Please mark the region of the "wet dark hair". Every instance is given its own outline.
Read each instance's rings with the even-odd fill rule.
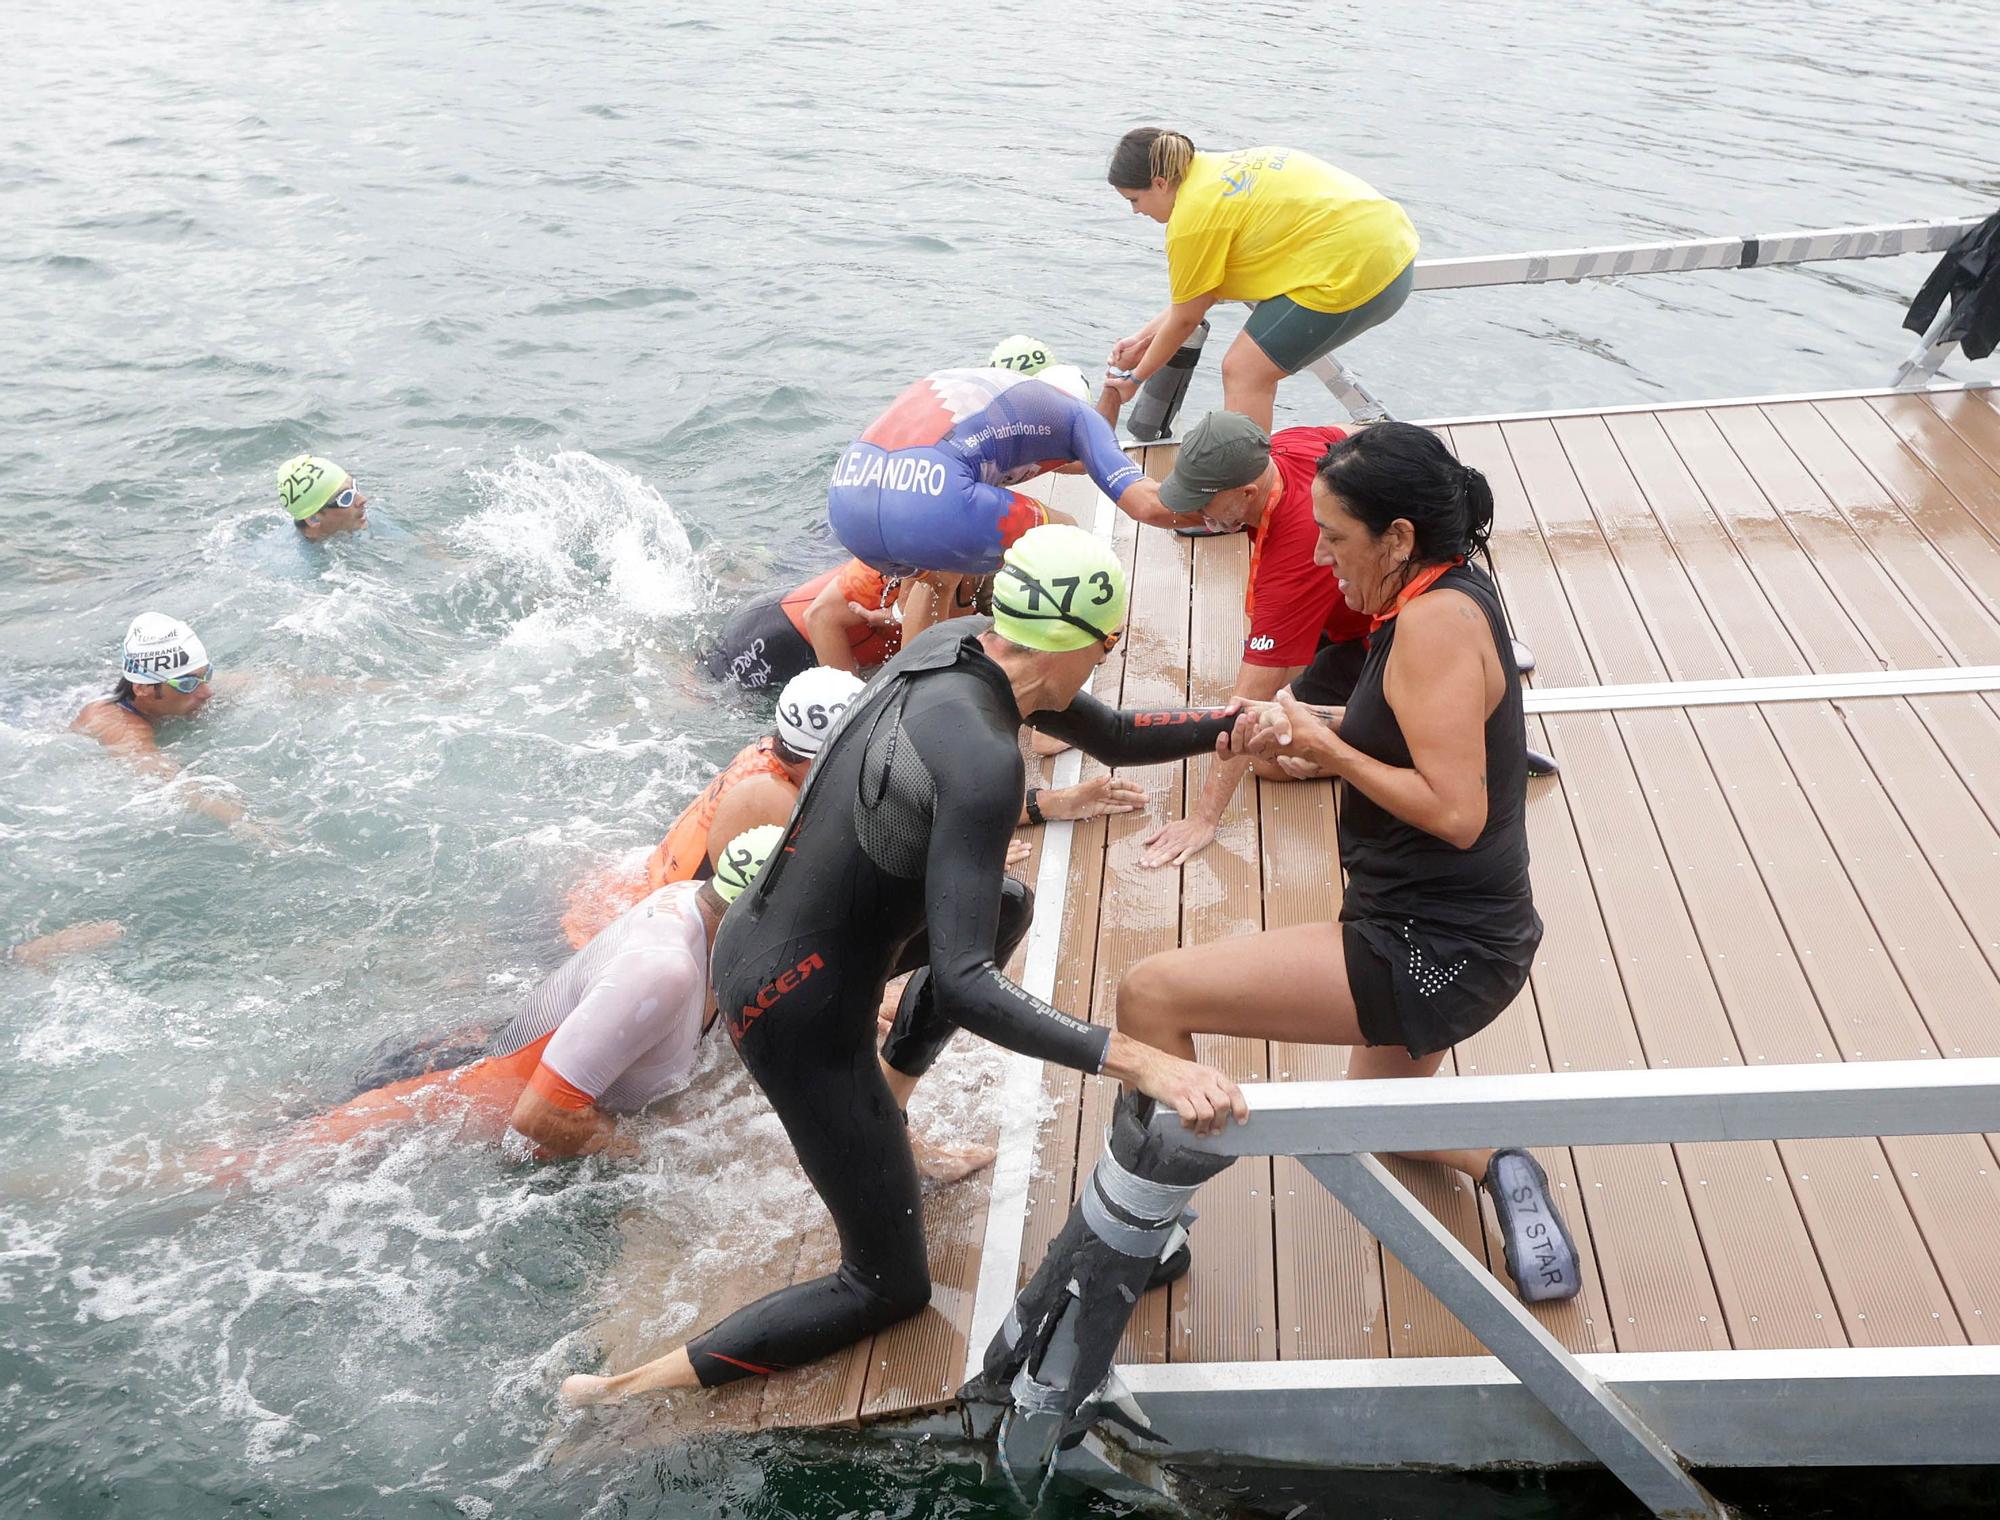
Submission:
[[[1485,552],[1492,525],[1495,500],[1483,473],[1458,461],[1437,434],[1416,424],[1388,421],[1363,428],[1329,448],[1317,465],[1318,479],[1377,538],[1399,519],[1408,520],[1416,533],[1410,570]]]
[[[1142,127],[1124,133],[1113,153],[1107,173],[1108,183],[1115,188],[1133,191],[1147,190],[1155,177],[1165,179],[1170,186],[1180,184],[1188,171],[1195,149],[1190,139],[1181,133],[1156,127]]]
[[[121,676],[116,683],[112,695],[112,700],[120,702],[129,702],[135,700],[136,692],[134,684],[127,678]]]

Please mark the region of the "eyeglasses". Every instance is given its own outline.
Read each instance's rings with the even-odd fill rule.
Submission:
[[[1051,577],[1051,584],[1064,588],[1064,595],[1059,598],[1038,580],[1011,563],[1002,563],[1001,572],[1010,575],[1028,591],[1030,605],[1024,616],[1053,618],[1087,633],[1100,642],[1106,654],[1113,652],[1122,638],[1122,628],[1108,632],[1067,610],[1077,591],[1087,581],[1100,593],[1092,599],[1100,605],[1113,600],[1114,592],[1109,574],[1101,570],[1086,577],[1066,576]]]
[[[209,681],[212,673],[212,666],[204,666],[201,670],[187,675],[166,677],[160,682],[183,694],[190,694],[198,690]]]

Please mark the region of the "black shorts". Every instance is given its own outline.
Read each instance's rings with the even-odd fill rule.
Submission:
[[[1367,641],[1357,638],[1336,643],[1323,641],[1310,664],[1291,684],[1293,695],[1303,704],[1321,706],[1344,706],[1351,695],[1367,657]]]
[[[783,608],[781,594],[770,594],[753,599],[732,614],[709,649],[701,656],[707,675],[718,681],[731,681],[746,691],[778,687],[817,663],[809,641],[795,628]]]
[[[1414,1060],[1446,1049],[1484,1029],[1510,1006],[1526,981],[1540,933],[1515,956],[1502,958],[1474,952],[1456,937],[1430,935],[1413,923],[1391,924],[1376,920],[1345,920],[1341,923],[1344,960],[1364,1044],[1371,1046],[1403,1046]]]

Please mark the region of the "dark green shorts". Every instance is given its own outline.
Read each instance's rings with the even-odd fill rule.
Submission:
[[[1413,288],[1414,263],[1410,264],[1375,297],[1343,313],[1323,313],[1300,305],[1285,295],[1257,302],[1244,329],[1265,355],[1288,374],[1294,374],[1368,330],[1391,318],[1403,305]]]

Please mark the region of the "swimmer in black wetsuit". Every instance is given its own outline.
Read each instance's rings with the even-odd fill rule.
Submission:
[[[1127,713],[1079,694],[1090,672],[1115,643],[1127,603],[1123,570],[1108,546],[1080,528],[1053,524],[1029,531],[1008,551],[994,590],[994,620],[958,619],[918,637],[847,711],[806,783],[779,853],[724,921],[715,947],[714,994],[744,1062],[771,1100],[839,1231],[843,1258],[837,1272],[767,1295],[663,1358],[617,1377],[572,1376],[561,1389],[570,1404],[614,1402],[636,1392],[703,1386],[804,1365],[922,1310],[930,1294],[919,1188],[899,1101],[958,1026],[1021,1052],[1115,1078],[1173,1107],[1190,1127],[1209,1132],[1248,1112],[1240,1091],[1224,1074],[1069,1017],[1010,982],[999,968],[1028,925],[1032,894],[1001,871],[1024,779],[1015,733],[1024,720],[1116,765],[1173,760],[1208,750],[1231,725],[1235,709]],[[890,1037],[877,1061],[875,1011],[888,978],[916,967]]]

